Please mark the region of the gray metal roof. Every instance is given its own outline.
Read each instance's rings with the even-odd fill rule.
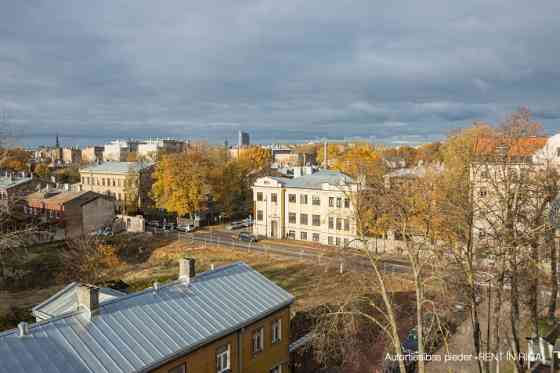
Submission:
[[[80,172],[105,173],[127,174],[132,171],[133,172],[137,172],[148,168],[154,164],[153,162],[112,162],[106,162],[96,165],[80,169]]]
[[[48,299],[32,308],[32,313],[35,317],[43,320],[54,317],[74,311],[78,310],[78,302],[77,289],[80,284],[77,282],[72,282]],[[99,288],[99,301],[102,303],[115,298],[126,295],[127,294],[110,288]]]
[[[287,189],[289,188],[321,189],[322,185],[326,183],[332,185],[351,184],[355,182],[348,176],[338,171],[328,170],[322,170],[315,173],[308,175],[303,176],[288,180],[285,184]]]
[[[31,325],[27,336],[19,337],[15,329],[0,334],[0,373],[27,372],[33,373],[58,372],[101,372],[114,373],[147,371],[221,337],[229,334],[291,304],[293,296],[244,263],[238,262],[195,276],[189,285],[178,280],[161,286],[156,293],[152,288],[105,302],[90,320],[85,311],[78,311]]]
[[[17,177],[1,176],[0,179],[0,188],[4,188],[6,189],[10,188],[32,181],[32,177]]]

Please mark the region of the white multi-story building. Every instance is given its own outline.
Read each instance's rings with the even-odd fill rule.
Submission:
[[[322,170],[312,174],[292,179],[268,176],[257,179],[253,187],[253,196],[255,213],[254,234],[274,239],[292,239],[315,242],[327,245],[359,247],[355,219],[355,213],[352,200],[358,190],[358,184],[345,174],[336,171]]]

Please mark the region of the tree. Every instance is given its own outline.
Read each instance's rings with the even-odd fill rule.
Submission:
[[[0,164],[0,168],[14,172],[28,171],[29,167],[28,166],[29,162],[31,159],[31,153],[21,148],[15,148],[13,149],[4,149],[0,150],[2,152],[1,156]]]
[[[44,163],[41,163],[37,165],[34,170],[34,173],[41,178],[45,178],[49,177],[50,173],[50,171],[48,165]]]
[[[272,160],[272,154],[270,150],[259,146],[252,146],[244,150],[240,154],[239,160],[244,163],[247,168],[251,169],[255,172],[264,172],[269,171]]]

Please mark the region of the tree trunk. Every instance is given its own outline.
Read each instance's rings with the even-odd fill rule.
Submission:
[[[548,306],[548,318],[552,321],[555,317],[556,309],[557,305],[558,287],[558,273],[557,264],[558,258],[556,244],[554,237],[555,233],[555,229],[549,229],[545,236],[546,244],[550,251],[550,260],[551,282],[551,294]]]

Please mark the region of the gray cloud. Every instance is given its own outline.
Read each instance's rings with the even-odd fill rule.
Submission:
[[[138,137],[151,135],[205,137],[217,142],[241,128],[251,131],[256,139],[267,140],[362,136],[388,141],[419,141],[436,138],[475,120],[498,121],[521,104],[529,107],[552,134],[560,127],[558,44],[560,3],[553,0],[542,0],[537,5],[519,0],[476,0],[464,3],[439,0],[382,2],[377,0],[341,1],[310,0],[272,1],[226,1],[188,2],[176,0],[156,3],[147,0],[125,1],[101,0],[96,2],[27,0],[5,3],[0,14],[0,109],[9,114],[11,128],[23,138],[60,135],[76,138]]]

